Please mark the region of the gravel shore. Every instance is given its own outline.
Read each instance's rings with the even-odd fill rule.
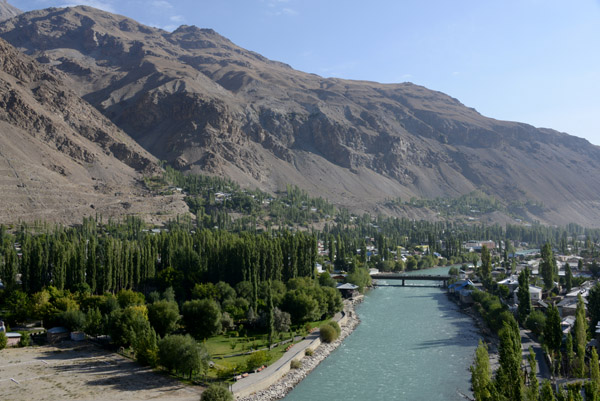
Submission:
[[[304,356],[301,361],[302,365],[300,369],[293,369],[280,380],[276,383],[266,389],[245,397],[237,398],[238,401],[269,401],[282,399],[288,393],[301,381],[322,361],[334,350],[338,347],[347,336],[353,331],[360,321],[354,309],[355,303],[348,302],[345,306],[344,312],[347,314],[347,320],[345,325],[341,327],[341,334],[339,338],[331,344],[323,343],[314,351],[312,356]]]

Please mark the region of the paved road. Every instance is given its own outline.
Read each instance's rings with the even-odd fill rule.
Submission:
[[[535,341],[530,331],[525,329],[520,329],[521,339],[523,354],[523,362],[525,366],[528,366],[527,359],[529,352],[529,347],[531,346],[536,354],[537,370],[537,377],[540,384],[542,380],[551,378],[551,372],[549,366],[547,365],[541,345]]]

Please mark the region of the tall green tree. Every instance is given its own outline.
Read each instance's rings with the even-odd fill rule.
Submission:
[[[561,322],[559,312],[556,306],[550,305],[547,310],[545,327],[544,328],[544,341],[548,348],[555,353],[560,351],[560,348],[562,340],[562,331],[560,325]]]
[[[568,333],[566,338],[565,347],[565,355],[566,353],[564,372],[565,375],[568,376],[571,374],[572,367],[575,359],[574,356],[573,343],[573,339],[571,333]]]
[[[595,332],[595,328],[600,320],[600,283],[597,283],[589,292],[587,309],[590,320],[590,330],[592,333]]]
[[[528,361],[529,365],[528,380],[528,384],[526,394],[527,401],[538,401],[539,397],[539,383],[537,377],[537,364],[535,356],[535,352],[531,346],[529,348]]]
[[[573,276],[571,268],[569,264],[565,263],[564,267],[565,271],[565,285],[567,292],[570,292],[572,288],[573,278]]]
[[[529,287],[529,271],[526,267],[519,275],[518,282],[519,282],[518,289],[518,306],[517,315],[520,323],[524,324],[527,318],[531,312],[531,301]]]
[[[4,285],[5,289],[10,290],[14,289],[16,285],[16,280],[18,272],[18,257],[16,252],[12,244],[8,243],[3,247],[5,248],[0,248],[0,279]]]
[[[166,335],[171,333],[177,329],[179,320],[180,319],[179,310],[177,303],[164,300],[159,300],[148,306],[148,318],[152,326],[160,337],[164,337]]]
[[[158,362],[158,342],[156,333],[153,328],[149,326],[145,326],[143,330],[136,334],[135,339],[132,345],[134,350],[136,359],[140,364],[155,367]]]
[[[470,367],[471,375],[471,381],[475,400],[480,401],[484,401],[491,400],[491,396],[492,376],[487,347],[480,339],[476,351],[474,364]]]
[[[521,401],[523,398],[523,378],[521,374],[521,364],[522,358],[520,332],[517,323],[514,319],[510,319],[504,323],[504,327],[500,331],[499,336],[500,340],[499,351],[499,367],[497,372],[495,381],[497,390],[500,395],[511,401]]]
[[[574,339],[574,343],[576,351],[576,370],[579,377],[585,377],[585,372],[586,368],[585,363],[585,348],[587,344],[587,330],[585,316],[585,307],[582,296],[578,294],[578,299],[575,323],[573,329],[575,333]]]
[[[596,347],[592,347],[591,355],[589,364],[590,366],[590,376],[591,382],[594,388],[594,391],[597,395],[600,391],[600,371],[598,353],[597,355]]]
[[[188,301],[183,304],[182,310],[183,320],[187,328],[188,332],[198,339],[202,339],[207,338],[220,332],[221,328],[221,311],[219,305],[213,300],[206,299],[202,300],[196,300]]]
[[[481,256],[481,270],[482,280],[487,281],[490,277],[492,269],[491,256],[489,251],[485,245],[483,247],[482,245]]]
[[[546,379],[542,382],[542,386],[540,392],[540,401],[556,401],[552,387],[550,381]]]
[[[546,290],[550,290],[554,287],[554,283],[556,279],[558,274],[556,264],[553,253],[552,248],[550,243],[545,243],[542,248],[541,254],[542,260],[540,265],[540,269],[544,282],[544,287]]]
[[[275,331],[274,324],[274,309],[272,293],[271,285],[270,280],[268,284],[267,301],[267,323],[268,337],[269,347],[273,342],[273,336]]]

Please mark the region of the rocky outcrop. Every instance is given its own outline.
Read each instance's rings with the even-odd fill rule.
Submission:
[[[594,188],[600,185],[600,149],[581,139],[547,129],[540,129],[521,123],[490,120],[450,96],[408,83],[391,84],[335,79],[304,73],[240,47],[211,30],[186,25],[170,33],[86,6],[28,12],[0,24],[0,35],[15,46],[68,76],[70,86],[157,158],[166,160],[182,169],[228,176],[244,184],[275,191],[289,182],[357,211],[378,211],[386,198],[456,196],[480,189],[508,203],[515,201],[544,201],[545,208],[530,218],[553,223],[578,222],[587,225],[600,225],[600,208]]]

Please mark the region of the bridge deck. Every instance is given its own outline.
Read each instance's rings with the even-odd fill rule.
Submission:
[[[439,281],[445,281],[450,280],[451,276],[447,275],[417,275],[395,274],[384,274],[378,273],[380,274],[373,274],[371,277],[374,279],[402,280],[418,280]]]
[[[371,275],[372,279],[393,280],[402,280],[402,286],[405,286],[405,281],[443,281],[443,287],[447,286],[451,276],[447,275],[409,275],[405,274],[383,273],[380,273]]]

